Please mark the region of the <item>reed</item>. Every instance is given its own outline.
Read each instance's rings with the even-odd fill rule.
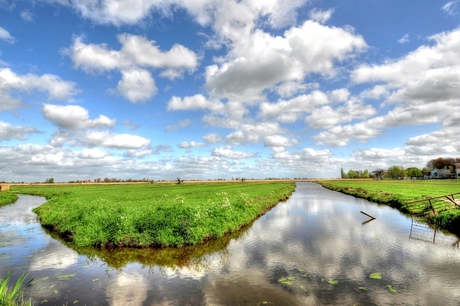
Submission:
[[[25,281],[29,274],[22,274],[14,284],[13,286],[8,286],[12,275],[11,271],[6,274],[6,275],[0,282],[0,306],[32,306],[33,304],[31,300],[24,300],[24,289],[32,283],[32,279],[25,283]]]

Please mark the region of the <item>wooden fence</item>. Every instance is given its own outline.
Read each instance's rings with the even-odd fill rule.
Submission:
[[[413,201],[407,202],[404,204],[408,205],[409,211],[411,206],[412,205],[416,203],[424,202],[426,201],[428,205],[432,212],[436,214],[437,212],[433,205],[433,200],[440,199],[445,199],[450,202],[456,207],[460,207],[460,203],[457,203],[454,196],[456,195],[460,195],[460,192],[456,193],[450,194],[434,197],[429,197],[424,199]]]

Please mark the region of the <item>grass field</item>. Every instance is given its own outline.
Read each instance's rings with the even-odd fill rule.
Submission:
[[[444,198],[431,200],[432,207],[429,201],[423,201],[411,204],[405,204],[408,202],[460,192],[460,180],[331,180],[318,182],[327,188],[348,194],[367,199],[376,203],[387,204],[396,208],[405,213],[419,217],[432,224],[460,235],[460,208]],[[460,195],[455,196],[460,200]]]
[[[225,234],[236,230],[253,220],[279,202],[289,197],[296,186],[292,183],[280,182],[264,183],[249,182],[244,183],[215,183],[175,185],[163,184],[128,185],[107,185],[103,184],[51,186],[11,186],[10,190],[16,193],[38,195],[44,196],[49,201],[34,210],[43,225],[59,234],[79,246],[119,246],[138,247],[157,246],[161,247],[190,245],[221,237]]]
[[[17,195],[9,191],[2,191],[4,192],[0,192],[0,207],[4,206],[5,205],[14,203],[18,198]]]

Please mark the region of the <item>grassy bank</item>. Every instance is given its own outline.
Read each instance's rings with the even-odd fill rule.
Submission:
[[[452,203],[443,199],[431,200],[434,209],[431,209],[428,201],[424,201],[412,204],[405,204],[408,202],[413,201],[460,192],[460,181],[442,180],[372,180],[368,181],[354,180],[332,180],[318,182],[326,188],[347,194],[366,199],[373,202],[392,206],[407,214],[416,216],[442,229],[445,229],[460,235],[460,208]]]
[[[249,183],[238,183],[162,185],[153,184],[143,185],[105,185],[101,184],[68,186],[11,186],[12,192],[44,196],[49,201],[35,209],[42,225],[58,233],[78,246],[113,246],[142,247],[153,246],[160,247],[189,245],[220,237],[245,225],[264,213],[279,202],[288,198],[295,188],[294,183]]]
[[[0,192],[0,207],[2,207],[2,206],[14,203],[18,198],[18,196],[10,191],[2,191],[4,192]]]

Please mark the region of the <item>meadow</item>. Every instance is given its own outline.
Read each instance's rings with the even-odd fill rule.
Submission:
[[[432,207],[428,200],[415,203],[407,203],[414,201],[456,193],[460,193],[460,181],[447,179],[445,180],[327,180],[318,182],[326,188],[369,200],[377,203],[389,205],[398,209],[402,212],[419,218],[440,228],[448,230],[460,235],[460,207],[455,205],[444,198],[436,199],[431,200]],[[460,198],[460,194],[453,197]]]
[[[49,201],[34,210],[43,226],[59,234],[60,236],[78,246],[125,247],[177,247],[196,244],[212,239],[219,238],[242,227],[266,212],[280,201],[286,200],[296,188],[292,182],[246,182],[241,183],[145,184],[128,184],[116,185],[106,184],[10,186],[11,193],[43,196]]]

